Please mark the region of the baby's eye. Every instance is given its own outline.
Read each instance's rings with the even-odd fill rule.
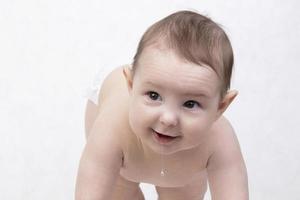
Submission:
[[[150,92],[147,92],[147,94],[150,99],[155,101],[159,99],[158,98],[161,96],[157,93],[152,91],[148,91]]]
[[[191,100],[186,102],[185,101],[184,106],[186,106],[186,107],[191,109],[194,108],[195,106],[200,107],[201,106],[198,102]]]

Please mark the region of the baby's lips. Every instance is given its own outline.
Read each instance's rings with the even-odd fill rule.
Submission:
[[[153,131],[160,135],[168,137],[173,137],[174,138],[179,136],[174,136],[171,134],[165,134],[157,131],[153,129]]]

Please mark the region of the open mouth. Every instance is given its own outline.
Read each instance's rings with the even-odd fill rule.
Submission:
[[[159,133],[152,129],[152,130],[154,134],[155,139],[160,143],[165,144],[175,140],[175,139],[179,137],[177,136],[175,137],[166,135]]]
[[[159,137],[168,138],[175,138],[175,137],[161,134],[157,132],[156,133]]]

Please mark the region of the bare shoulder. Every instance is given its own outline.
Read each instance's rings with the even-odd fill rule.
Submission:
[[[238,162],[243,162],[243,159],[240,147],[239,142],[234,129],[228,119],[227,119],[223,116],[221,116],[215,123],[212,128],[212,136],[210,142],[210,144],[212,148],[211,154],[208,161],[208,165],[222,166],[223,165],[230,164]]]
[[[225,141],[228,142],[232,141],[233,143],[236,139],[236,135],[234,130],[230,122],[225,116],[221,116],[213,125],[211,131],[212,131],[213,139],[216,145],[223,143],[223,145]]]
[[[99,113],[97,114],[105,113],[103,117],[116,123],[124,130],[124,126],[128,124],[128,110],[129,96],[127,88],[125,79],[122,72],[124,65],[115,69],[110,73],[108,75],[103,82],[99,94],[99,106]]]
[[[111,71],[104,80],[101,86],[99,94],[98,103],[99,106],[98,111],[97,118],[101,118],[98,124],[101,120],[105,125],[106,129],[111,128],[111,134],[114,134],[113,138],[115,138],[116,142],[119,144],[122,150],[128,139],[127,134],[129,130],[128,115],[128,110],[129,96],[125,78],[123,75],[123,69],[124,65]]]

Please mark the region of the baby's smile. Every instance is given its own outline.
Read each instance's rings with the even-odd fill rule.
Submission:
[[[177,138],[177,140],[182,136],[175,136],[169,135],[155,131],[156,130],[152,129],[153,132],[152,132],[154,136],[154,139],[161,144],[170,144],[171,142],[173,143]]]

